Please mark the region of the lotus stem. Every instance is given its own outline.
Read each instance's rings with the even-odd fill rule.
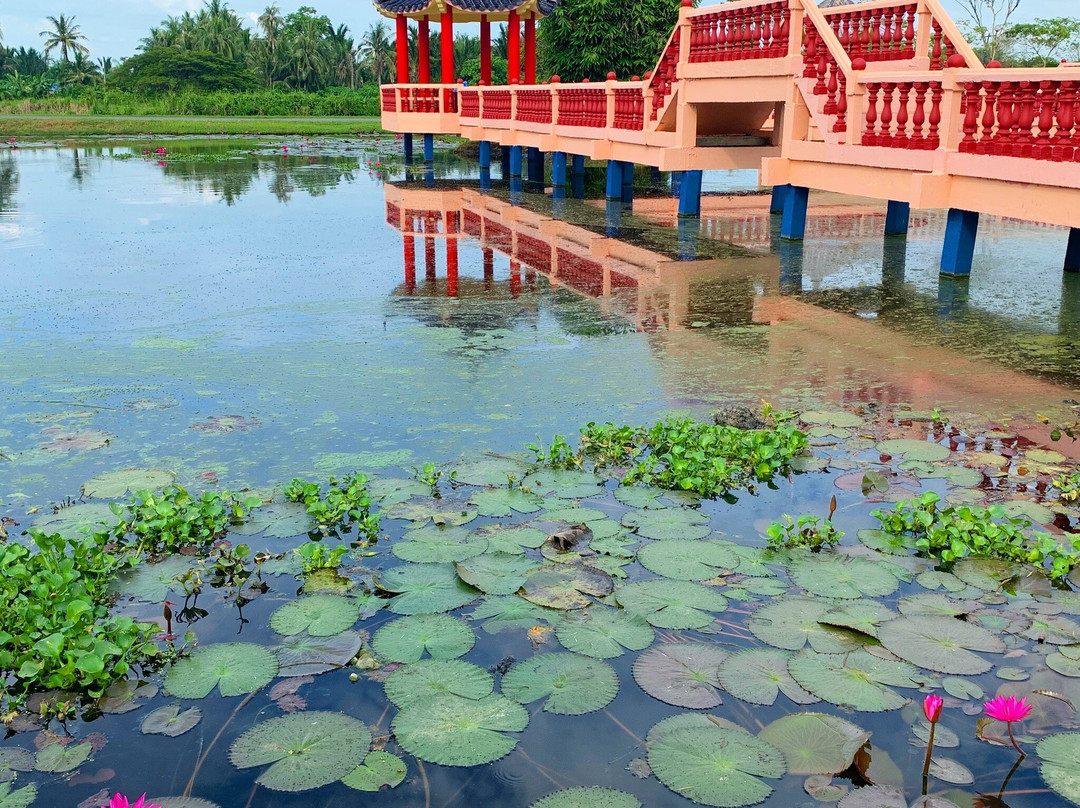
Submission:
[[[1000,799],[1006,788],[1009,781],[1024,759],[1024,756],[1022,752],[1021,755],[1012,766],[1004,780],[998,792],[998,798]]]
[[[1007,728],[1009,739],[1013,746],[1019,754],[1021,760],[1026,757],[1026,753],[1020,748],[1014,736],[1012,728],[1012,722],[1007,722]]]
[[[932,755],[936,727],[936,723],[932,722],[930,725],[930,731],[923,769],[923,794],[926,794],[929,771]]]

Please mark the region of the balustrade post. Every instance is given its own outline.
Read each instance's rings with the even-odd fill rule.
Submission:
[[[939,126],[942,119],[942,108],[943,88],[939,82],[932,82],[930,87],[931,95],[931,108],[929,116],[929,130],[925,147],[932,150],[937,149],[940,143]],[[952,120],[958,120],[958,113]],[[953,94],[959,97],[959,92]]]
[[[1051,157],[1054,161],[1060,162],[1070,160],[1073,154],[1073,128],[1076,121],[1075,116],[1075,110],[1077,99],[1076,87],[1074,81],[1062,81],[1059,93],[1059,100],[1057,112],[1058,125]]]
[[[982,154],[990,153],[994,126],[996,121],[997,86],[994,82],[982,81],[982,87],[984,92],[982,124],[982,133],[976,149],[977,153]]]
[[[959,145],[959,151],[967,153],[973,153],[977,151],[976,134],[978,130],[978,116],[981,102],[980,85],[975,82],[967,82],[964,86],[964,102],[965,108],[963,126],[963,137]]]
[[[925,106],[927,93],[929,86],[928,82],[916,82],[912,84],[915,98],[912,119],[912,131],[910,139],[911,148],[926,149],[927,138],[924,134],[924,126],[926,122]]]
[[[878,94],[881,88],[880,83],[867,83],[867,99],[864,131],[862,139],[862,144],[868,146],[874,146],[878,145],[877,125],[877,112]]]
[[[895,83],[889,82],[882,82],[882,105],[880,117],[880,133],[877,138],[877,145],[889,147],[893,145],[894,141],[892,132],[893,110],[892,112],[893,95],[895,87]]]
[[[917,61],[915,69],[924,70],[931,67],[929,55],[932,44],[932,12],[927,8],[925,0],[918,0],[916,7],[916,26],[914,44],[914,57]]]
[[[1037,159],[1051,159],[1052,149],[1050,138],[1050,131],[1054,124],[1057,95],[1054,81],[1044,80],[1039,83],[1040,93],[1040,109],[1038,119],[1038,133],[1032,149],[1032,156]]]
[[[616,99],[614,86],[616,77],[614,72],[607,73],[607,80],[605,84],[604,107],[604,112],[605,128],[610,129],[614,128],[616,113]]]
[[[910,148],[911,146],[907,130],[908,118],[908,110],[911,84],[907,82],[901,82],[897,84],[898,105],[896,119],[896,134],[893,140],[894,145],[904,148]]]

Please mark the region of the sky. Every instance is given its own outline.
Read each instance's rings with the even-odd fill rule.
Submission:
[[[152,26],[168,16],[199,8],[203,0],[0,0],[0,27],[5,45],[41,48],[40,32],[48,27],[44,16],[63,14],[74,17],[88,39],[92,58],[131,56]],[[357,40],[363,31],[380,18],[369,0],[276,0],[284,14],[306,4],[329,16],[334,23],[347,25]],[[1016,19],[1078,15],[1078,0],[1022,0]],[[270,0],[232,0],[229,4],[237,13],[254,20]],[[944,0],[947,9],[958,19],[963,17],[955,0]]]

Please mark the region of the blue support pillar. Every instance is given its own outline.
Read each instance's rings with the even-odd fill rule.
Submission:
[[[671,172],[670,176],[671,190],[671,196],[678,197],[681,195],[681,188],[685,172],[677,171],[675,172]]]
[[[789,184],[781,184],[773,186],[770,207],[770,213],[782,213],[788,192],[793,187]]]
[[[424,161],[431,164],[434,160],[434,138],[433,134],[425,134],[423,137],[423,141]]]
[[[906,235],[908,231],[910,214],[910,203],[893,201],[889,200],[886,215],[884,235]]]
[[[513,146],[508,149],[510,154],[509,161],[509,175],[511,179],[516,178],[521,178],[522,174],[523,152],[522,147],[518,146]]]
[[[490,169],[491,165],[491,145],[490,141],[483,140],[479,142],[479,165],[481,170]]]
[[[803,240],[805,232],[809,188],[793,186],[786,193],[782,215],[780,235],[782,239],[795,240]]]
[[[979,220],[979,213],[955,209],[949,209],[940,268],[942,274],[956,276],[969,276],[971,269]]]
[[[509,179],[510,175],[510,147],[502,146],[500,150],[500,154],[501,176],[504,181]]]
[[[680,185],[678,212],[678,217],[700,217],[700,203],[702,179],[702,170],[689,170],[684,172]]]
[[[578,199],[584,199],[585,191],[585,157],[582,155],[572,155],[571,166],[571,198]]]
[[[621,198],[622,203],[627,206],[632,206],[634,193],[634,187],[635,165],[631,162],[622,162],[622,175]]]
[[[480,186],[481,190],[490,190],[492,187],[492,177],[490,168],[481,168],[480,173]]]
[[[405,165],[412,165],[413,161],[413,135],[410,133],[405,133],[403,137],[403,141],[404,159]]]
[[[888,292],[899,292],[902,288],[905,279],[906,267],[906,255],[908,243],[903,239],[885,239],[884,244],[882,263],[882,288]]]
[[[435,173],[433,164],[427,164],[425,168],[424,175],[425,186],[429,188],[435,188]]]
[[[1072,273],[1076,273],[1080,272],[1080,228],[1071,228],[1069,236],[1064,267],[1064,271]]]
[[[535,184],[542,184],[544,181],[544,155],[537,147],[529,147],[527,151],[528,156],[527,163],[527,178],[530,183]]]
[[[606,188],[605,195],[607,200],[621,200],[622,194],[622,165],[620,161],[612,160],[607,160]]]
[[[940,276],[939,281],[937,313],[940,318],[950,318],[961,313],[966,309],[969,299],[969,287],[966,277],[958,277]]]
[[[564,152],[555,152],[552,156],[552,183],[553,189],[561,189],[565,188],[567,181],[567,154]]]

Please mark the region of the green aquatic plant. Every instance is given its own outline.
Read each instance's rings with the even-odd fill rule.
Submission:
[[[836,497],[832,495],[828,516],[824,518],[813,515],[803,515],[794,520],[787,514],[783,515],[783,521],[770,524],[766,531],[768,546],[776,550],[800,547],[808,548],[816,552],[823,548],[838,544],[843,537],[844,533],[836,529],[832,521],[836,508]]]
[[[618,426],[611,422],[600,424],[589,422],[581,431],[579,452],[592,460],[598,468],[622,465],[632,462],[643,450],[644,429],[640,427]]]
[[[367,489],[368,477],[359,473],[351,473],[342,478],[331,477],[324,495],[321,485],[296,478],[285,488],[285,496],[291,501],[303,503],[308,513],[316,520],[317,530],[326,535],[336,537],[355,526],[359,542],[366,546],[377,538],[381,520],[380,514],[372,512],[370,495]]]
[[[550,446],[545,448],[538,436],[536,443],[527,443],[526,448],[534,454],[534,462],[557,469],[571,470],[580,468],[582,464],[582,458],[580,454],[574,451],[570,444],[566,441],[565,436],[556,434],[552,439]]]
[[[336,569],[341,566],[343,557],[348,553],[350,548],[342,545],[331,549],[318,542],[308,542],[293,550],[302,560],[304,574],[323,569]]]
[[[1072,472],[1074,473],[1060,475],[1052,479],[1052,486],[1057,490],[1059,500],[1066,503],[1076,503],[1080,498],[1080,472]]]
[[[136,545],[137,553],[151,553],[172,552],[184,547],[195,546],[207,547],[223,536],[230,525],[242,522],[250,509],[261,502],[256,498],[249,497],[242,500],[234,493],[206,491],[196,497],[182,486],[168,485],[160,492],[140,489],[125,503],[110,503],[109,508],[119,521],[112,527],[94,534],[99,540]]]
[[[428,462],[419,467],[413,467],[413,478],[422,484],[430,488],[432,496],[439,497],[438,486],[443,481],[444,477],[452,483],[455,483],[456,471],[451,471],[447,476],[443,469],[439,468],[436,464]]]

